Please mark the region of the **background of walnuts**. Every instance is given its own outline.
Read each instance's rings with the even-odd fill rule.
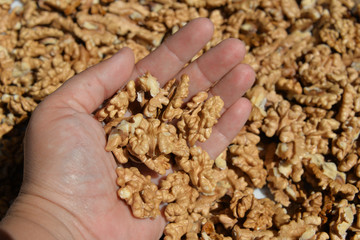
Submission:
[[[235,169],[238,177],[242,177],[246,183],[232,204],[233,213],[226,213],[219,221],[224,229],[231,226],[234,238],[241,239],[284,237],[296,239],[360,239],[360,209],[358,191],[360,184],[360,144],[358,140],[360,129],[360,23],[360,7],[357,0],[186,0],[176,2],[171,0],[140,1],[86,0],[58,0],[21,1],[24,7],[16,7],[10,12],[11,0],[0,0],[0,215],[3,216],[17,193],[21,183],[23,156],[21,144],[29,116],[40,101],[73,75],[111,56],[121,48],[127,46],[133,49],[138,61],[159,45],[169,35],[175,32],[187,22],[198,17],[209,17],[215,25],[214,37],[194,59],[224,39],[232,37],[245,41],[248,52],[243,62],[251,65],[256,73],[256,83],[247,94],[254,106],[250,119],[228,148],[226,156],[227,164]],[[273,197],[259,200],[253,198],[253,189],[266,186]],[[212,226],[206,226],[205,232],[211,235]]]

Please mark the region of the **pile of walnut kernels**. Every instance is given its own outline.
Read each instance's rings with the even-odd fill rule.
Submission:
[[[360,131],[360,9],[356,0],[184,0],[176,2],[171,0],[137,1],[90,0],[60,1],[54,0],[22,1],[24,6],[16,8],[9,13],[11,0],[0,0],[0,122],[0,210],[3,215],[18,192],[21,181],[22,152],[21,145],[24,132],[29,116],[39,102],[73,75],[111,56],[121,48],[127,46],[133,49],[138,60],[160,45],[164,38],[175,32],[187,22],[196,17],[209,17],[215,25],[215,32],[212,39],[196,57],[230,36],[245,41],[248,52],[243,63],[251,64],[256,73],[256,84],[246,94],[253,104],[253,111],[248,122],[224,153],[215,160],[207,159],[206,154],[197,148],[189,149],[192,156],[199,156],[200,162],[210,164],[213,171],[223,174],[215,185],[214,194],[205,189],[192,193],[194,188],[201,189],[202,184],[197,186],[185,171],[174,173],[159,189],[168,189],[175,184],[184,185],[190,197],[185,204],[172,205],[187,210],[169,213],[170,219],[165,235],[170,239],[183,233],[186,239],[328,239],[360,239],[360,207],[358,191],[360,184],[360,143],[358,139]],[[148,179],[131,168],[120,170],[147,185]],[[265,186],[269,189],[269,198],[254,199],[253,190]],[[135,213],[141,216],[152,216],[157,214],[153,205]],[[110,140],[108,146],[120,160],[125,148],[114,148]],[[167,150],[169,154],[179,156],[175,149]],[[126,189],[121,187],[125,201],[127,194]],[[136,123],[137,119],[135,115],[128,123]],[[229,189],[224,193],[216,189]],[[149,191],[155,186],[148,184]]]
[[[224,104],[219,96],[208,98],[208,92],[198,92],[183,108],[184,100],[188,97],[189,79],[188,75],[183,75],[180,81],[173,79],[169,81],[161,88],[155,77],[148,73],[138,78],[137,84],[133,81],[129,81],[126,87],[113,96],[95,115],[98,120],[103,122],[105,131],[108,136],[106,150],[111,151],[119,163],[125,164],[129,161],[145,164],[147,168],[162,176],[166,174],[166,171],[172,168],[174,172],[169,174],[160,181],[159,186],[152,182],[150,175],[145,176],[139,169],[133,166],[120,165],[116,170],[118,175],[117,183],[120,187],[118,191],[118,196],[131,206],[132,212],[135,217],[144,218],[150,217],[154,218],[160,215],[160,204],[167,203],[164,213],[168,222],[164,232],[166,240],[179,239],[184,235],[189,239],[197,239],[202,225],[207,222],[211,222],[211,206],[218,204],[225,195],[232,196],[234,191],[240,187],[243,182],[233,170],[228,170],[225,158],[219,157],[214,162],[204,150],[194,145],[197,141],[202,142],[209,138],[213,127],[220,116],[220,112]],[[133,113],[127,117],[126,113]]]

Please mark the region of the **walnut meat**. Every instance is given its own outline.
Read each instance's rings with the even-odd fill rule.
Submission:
[[[123,197],[128,189],[132,194],[126,200],[139,217],[154,217],[158,214],[159,202],[168,204],[167,216],[170,222],[164,232],[167,239],[359,239],[358,195],[360,171],[359,157],[360,67],[360,8],[357,0],[244,0],[240,1],[220,0],[145,1],[83,0],[70,1],[42,0],[24,0],[21,7],[13,7],[11,0],[2,0],[0,6],[0,170],[0,215],[4,215],[19,189],[23,155],[21,144],[25,127],[34,108],[48,95],[57,89],[70,77],[110,57],[123,47],[130,47],[134,52],[136,62],[148,55],[168,37],[194,18],[207,17],[214,23],[214,34],[209,43],[193,57],[194,61],[224,39],[237,38],[244,42],[248,51],[243,62],[252,66],[256,74],[256,83],[246,94],[254,107],[246,125],[220,157],[213,159],[209,158],[204,151],[196,147],[196,142],[206,140],[219,116],[222,102],[215,98],[209,101],[207,92],[199,93],[186,103],[190,79],[184,74],[178,83],[174,78],[161,87],[152,75],[146,74],[117,92],[111,100],[105,102],[94,115],[103,122],[108,139],[106,150],[111,151],[123,169],[135,162],[162,174],[171,166],[176,170],[163,185],[152,185],[142,172],[126,169],[118,173],[134,180],[122,181]],[[268,198],[260,201],[253,197],[254,188],[261,188]],[[142,193],[139,188],[148,189]]]
[[[106,150],[112,152],[120,164],[127,163],[129,159],[138,163],[142,163],[149,169],[163,176],[171,166],[172,162],[176,162],[180,171],[168,175],[158,186],[151,182],[150,176],[145,176],[136,168],[119,167],[117,170],[118,176],[117,182],[120,187],[118,195],[130,205],[135,216],[143,218],[150,217],[156,217],[160,212],[159,207],[161,203],[168,203],[165,209],[165,215],[169,223],[165,229],[166,239],[178,238],[192,230],[196,234],[201,230],[197,227],[201,222],[196,215],[208,213],[206,217],[210,217],[210,209],[203,209],[200,204],[206,201],[213,202],[222,197],[230,186],[227,182],[227,174],[226,167],[218,168],[214,161],[205,151],[198,147],[189,147],[199,140],[203,141],[210,136],[212,126],[216,123],[223,104],[221,98],[215,97],[206,100],[208,95],[204,93],[197,95],[183,108],[183,100],[188,96],[188,76],[184,75],[178,84],[175,79],[171,80],[161,88],[155,77],[147,73],[134,81],[128,82],[124,89],[120,90],[97,111],[94,117],[103,122],[105,131],[108,135]],[[188,122],[184,126],[185,132],[178,128],[171,120],[180,119],[184,114],[191,115],[197,121],[195,126]],[[199,197],[200,193],[210,197]],[[195,113],[191,112],[195,108]],[[195,215],[191,215],[192,210]]]

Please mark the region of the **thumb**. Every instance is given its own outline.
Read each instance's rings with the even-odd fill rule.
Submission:
[[[134,56],[130,48],[124,48],[110,58],[98,64],[93,66],[81,73],[73,77],[67,81],[58,89],[52,94],[47,97],[44,101],[56,103],[56,106],[62,108],[67,107],[79,112],[92,113],[103,101],[111,96],[129,80],[134,67]]]

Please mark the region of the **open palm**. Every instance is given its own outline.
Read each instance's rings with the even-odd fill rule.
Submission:
[[[44,100],[33,113],[27,132],[25,142],[25,166],[24,181],[20,195],[6,218],[11,219],[12,215],[21,216],[29,212],[34,214],[40,211],[41,218],[30,214],[27,220],[44,227],[55,238],[62,239],[160,239],[166,221],[161,217],[154,219],[136,219],[123,201],[116,196],[116,163],[112,154],[104,150],[106,139],[102,126],[91,114],[103,101],[111,96],[128,81],[148,71],[162,83],[174,77],[178,77],[187,72],[190,78],[190,96],[201,90],[209,89],[210,94],[221,96],[225,103],[225,109],[209,140],[201,145],[206,149],[213,158],[223,151],[247,120],[251,107],[248,101],[241,96],[253,84],[254,74],[250,67],[241,63],[245,50],[243,44],[237,39],[227,39],[184,68],[183,67],[211,38],[214,28],[208,19],[199,18],[189,23],[176,34],[167,39],[160,47],[135,65],[133,55],[130,49],[125,48],[111,58],[89,69],[67,81],[63,86]],[[38,210],[32,210],[31,206],[36,206]],[[48,216],[49,220],[44,220],[43,216]],[[52,226],[56,225],[55,231]]]

